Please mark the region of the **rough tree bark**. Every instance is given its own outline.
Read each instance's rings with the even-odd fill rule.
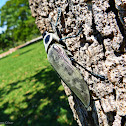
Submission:
[[[77,33],[78,29],[80,26],[81,22],[83,22],[83,30],[81,34],[77,37],[68,39],[65,41],[69,50],[71,51],[74,56],[74,59],[91,71],[97,74],[104,75],[107,79],[104,81],[98,79],[83,69],[76,65],[82,75],[88,84],[90,90],[91,100],[90,106],[90,110],[85,110],[82,104],[74,94],[70,90],[63,82],[63,85],[71,108],[73,112],[74,117],[77,121],[80,126],[86,125],[97,126],[95,125],[106,126],[110,125],[117,126],[121,126],[126,125],[126,72],[126,0],[79,0],[29,0],[29,4],[32,12],[32,16],[36,18],[36,23],[41,33],[46,30],[53,33],[50,23],[49,17],[52,17],[54,21],[56,21],[57,15],[57,7],[61,7],[62,11],[61,20],[58,24],[59,29],[61,30],[62,36],[69,36]]]

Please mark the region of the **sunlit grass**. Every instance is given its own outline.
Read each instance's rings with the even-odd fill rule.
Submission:
[[[8,121],[13,122],[13,126],[24,126],[28,125],[41,126],[66,126],[70,125],[74,126],[77,125],[73,118],[73,116],[68,104],[67,98],[66,97],[62,86],[58,77],[57,76],[56,72],[53,70],[48,61],[47,58],[42,42],[39,42],[23,48],[18,50],[10,55],[1,59],[0,60],[0,122],[4,122]],[[1,125],[5,125],[7,124],[3,124]]]

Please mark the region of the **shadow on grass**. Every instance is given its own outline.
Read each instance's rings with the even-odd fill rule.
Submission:
[[[60,97],[65,95],[64,91],[59,89],[59,88],[61,85],[59,78],[58,78],[56,73],[52,70],[46,71],[46,69],[44,69],[40,71],[35,75],[31,77],[24,79],[26,80],[21,80],[14,83],[8,85],[11,85],[10,89],[8,91],[4,90],[6,89],[0,90],[0,97],[4,94],[8,95],[10,93],[15,90],[18,90],[22,88],[21,83],[23,84],[27,81],[32,82],[30,81],[34,80],[32,84],[31,83],[31,87],[32,89],[35,85],[35,89],[34,91],[30,90],[26,93],[23,94],[24,100],[19,103],[19,105],[15,105],[15,101],[14,101],[11,103],[8,102],[10,101],[5,102],[3,106],[0,109],[0,122],[11,121],[9,122],[14,122],[14,125],[17,126],[24,126],[28,125],[32,126],[66,126],[70,125],[75,126],[77,125],[75,121],[73,119],[72,113],[69,107],[68,102],[66,99],[67,98],[62,98]],[[13,111],[9,114],[5,114],[5,110],[7,109],[13,109]],[[23,109],[20,105],[20,103],[25,103],[26,105]],[[18,94],[16,97],[18,98]],[[39,82],[41,83],[36,83]]]
[[[1,57],[0,60],[1,60],[8,57],[10,55],[8,55]]]
[[[11,57],[14,57],[12,58],[19,56],[20,56],[29,52],[33,50],[34,49],[30,49],[28,50],[23,52],[15,55]],[[2,59],[4,59],[10,56],[11,54],[11,53],[1,58],[0,57],[0,61]],[[22,49],[19,49],[15,51],[20,51]],[[14,52],[13,51],[13,53],[14,53]]]
[[[18,54],[21,55],[22,55],[27,53],[33,50],[35,48],[31,49],[30,49],[21,53]],[[18,49],[19,51],[21,50],[19,49]]]

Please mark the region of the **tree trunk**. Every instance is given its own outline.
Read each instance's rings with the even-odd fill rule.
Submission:
[[[79,29],[79,27],[83,27],[81,34],[75,38],[70,38],[65,41],[68,48],[74,56],[74,59],[89,70],[97,74],[106,76],[106,80],[101,80],[95,77],[88,72],[81,68],[80,66],[76,65],[80,72],[83,76],[89,87],[91,98],[90,106],[90,110],[86,110],[78,99],[70,90],[66,85],[67,84],[62,83],[64,87],[71,108],[73,112],[74,117],[77,121],[79,126],[88,126],[86,125],[95,126],[99,125],[102,126],[107,126],[111,125],[116,126],[121,126],[126,125],[126,72],[126,0],[90,0],[81,1],[77,0],[64,0],[60,1],[50,0],[29,0],[29,4],[32,12],[32,16],[36,18],[36,23],[41,33],[45,31],[52,32],[52,28],[50,24],[50,16],[56,23],[57,15],[57,7],[61,7],[62,12],[60,22],[58,22],[58,27],[61,32],[63,37],[73,35],[77,33]],[[82,26],[80,25],[82,21]]]

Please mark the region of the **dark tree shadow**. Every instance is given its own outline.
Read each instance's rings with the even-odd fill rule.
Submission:
[[[21,53],[18,54],[21,55],[22,55],[27,53],[34,49],[35,48],[31,49],[30,49]],[[20,52],[20,49],[19,50]]]
[[[6,56],[0,58],[0,60],[1,60],[8,57],[10,55],[6,55]]]
[[[19,106],[18,106],[14,108],[18,111],[14,111],[10,114],[5,114],[5,110],[11,106],[15,105],[12,103],[7,102],[3,105],[2,109],[0,106],[0,122],[8,121],[13,122],[15,126],[28,126],[26,125],[35,126],[66,126],[70,125],[75,126],[77,125],[73,118],[73,115],[69,107],[69,106],[68,102],[66,98],[61,98],[61,96],[65,95],[64,91],[63,90],[59,90],[59,88],[61,85],[60,80],[55,72],[52,70],[47,71],[46,69],[43,69],[40,71],[35,75],[16,82],[11,84],[10,83],[11,87],[7,92],[4,88],[3,91],[1,88],[0,93],[0,97],[4,94],[8,95],[11,92],[16,89],[18,89],[22,88],[21,83],[21,82],[25,82],[27,80],[31,81],[31,80],[35,79],[33,85],[35,85],[37,90],[33,92],[29,92],[25,94],[24,93],[25,100],[22,101],[22,102],[27,104],[27,107],[25,108],[24,109]],[[65,113],[67,120],[65,119],[60,120],[60,123],[59,120],[61,115],[62,117],[61,110],[63,114],[64,113]],[[40,87],[40,83],[44,84],[44,88],[42,88],[38,90],[37,87]],[[17,117],[12,121],[9,117],[13,115]],[[33,97],[29,99],[29,96],[31,96]],[[38,86],[37,83],[37,82],[40,82]],[[71,121],[71,123],[68,123],[68,121]]]
[[[16,57],[17,55],[21,55],[20,56],[29,52],[33,50],[35,48],[31,49],[30,49],[26,51],[19,53],[12,57]],[[0,61],[2,59],[4,59],[10,56],[12,54],[9,54],[1,58],[0,57]],[[21,49],[16,50],[20,52]]]

